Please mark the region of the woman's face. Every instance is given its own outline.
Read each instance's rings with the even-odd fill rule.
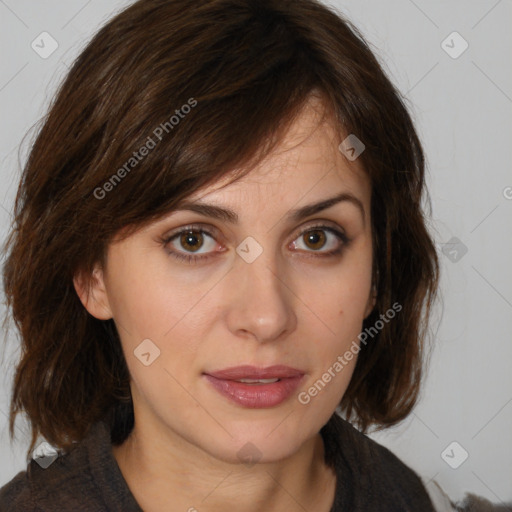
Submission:
[[[123,241],[110,244],[105,267],[97,270],[92,299],[80,295],[86,308],[99,319],[113,318],[118,329],[131,377],[136,426],[201,450],[226,462],[279,460],[294,453],[326,423],[341,400],[353,372],[357,357],[340,363],[339,357],[356,344],[363,320],[373,308],[371,284],[372,266],[370,183],[357,161],[348,161],[337,147],[345,137],[328,122],[319,124],[320,111],[311,103],[300,115],[278,148],[247,176],[221,189],[221,182],[188,198],[192,206],[174,212]],[[332,201],[323,209],[322,203],[338,197],[340,201]]]

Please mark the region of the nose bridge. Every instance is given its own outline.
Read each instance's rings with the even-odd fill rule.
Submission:
[[[246,246],[243,241],[238,248],[238,253],[229,277],[232,285],[229,302],[229,309],[227,317],[229,329],[236,335],[245,332],[253,335],[258,341],[266,341],[275,339],[282,336],[283,332],[294,330],[296,323],[296,318],[291,295],[286,284],[278,254],[273,250],[260,247],[259,252],[254,240],[248,240]],[[259,255],[252,259],[258,251]]]

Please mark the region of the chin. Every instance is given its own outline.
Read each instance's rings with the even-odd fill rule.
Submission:
[[[287,424],[286,413],[263,422],[247,421],[240,421],[225,427],[232,437],[224,436],[224,442],[210,446],[212,455],[219,459],[229,463],[240,464],[251,466],[257,463],[270,463],[285,459],[290,457],[300,450],[303,444],[316,434],[321,428],[315,429],[313,425],[308,426],[303,423],[299,424],[295,421],[291,421]]]
[[[279,442],[276,440],[270,441],[263,436],[259,439],[245,436],[237,439],[226,445],[224,444],[204,447],[209,454],[217,459],[230,464],[236,464],[250,468],[256,464],[274,463],[288,458],[294,455],[300,448],[303,444],[298,440],[288,439],[287,443]]]

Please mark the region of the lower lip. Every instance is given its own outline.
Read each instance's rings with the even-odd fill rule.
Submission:
[[[217,391],[221,394],[237,404],[249,408],[267,408],[277,406],[289,398],[298,387],[302,379],[303,375],[288,378],[284,378],[274,383],[262,384],[249,384],[225,379],[221,379],[205,374],[204,376]]]

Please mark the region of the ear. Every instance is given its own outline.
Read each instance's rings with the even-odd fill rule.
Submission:
[[[77,273],[73,279],[74,286],[80,300],[88,312],[97,319],[104,320],[112,319],[113,315],[110,306],[104,280],[103,268],[96,266],[91,276],[84,277],[82,272]]]

